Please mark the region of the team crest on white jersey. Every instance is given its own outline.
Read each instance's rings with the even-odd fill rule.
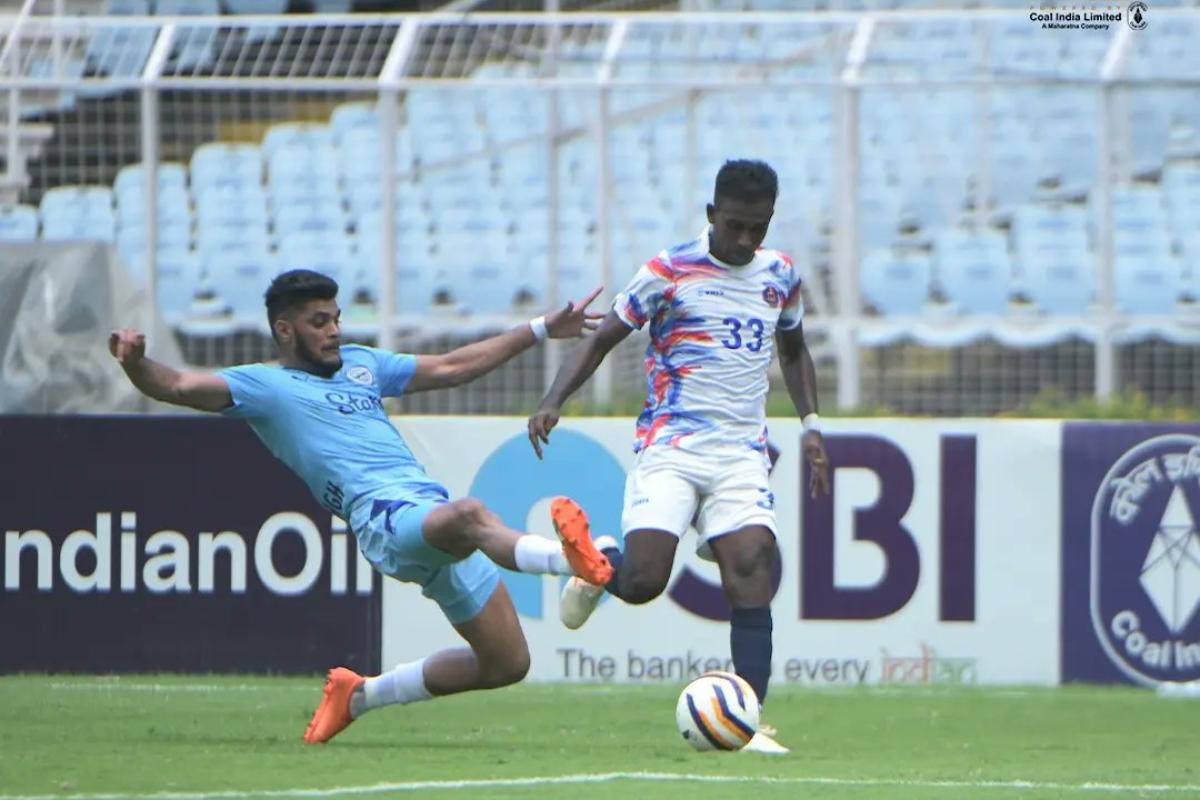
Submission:
[[[356,365],[347,370],[346,375],[347,379],[364,386],[371,386],[374,382],[374,376],[366,366]]]
[[[782,296],[778,289],[773,285],[767,285],[764,289],[762,293],[763,300],[772,308],[779,307],[782,301]]]

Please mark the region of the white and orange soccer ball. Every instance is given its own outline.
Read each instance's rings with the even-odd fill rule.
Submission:
[[[718,750],[735,751],[745,746],[756,733],[759,723],[759,701],[754,691],[744,679],[729,672],[709,672],[694,680],[685,687],[679,697],[676,708],[677,727],[683,738],[698,751]]]

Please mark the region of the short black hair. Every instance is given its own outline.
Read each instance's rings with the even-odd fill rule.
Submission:
[[[726,161],[717,173],[714,195],[714,204],[718,204],[721,197],[750,203],[766,200],[775,201],[778,193],[778,180],[776,172],[765,161],[740,159]]]
[[[273,327],[274,322],[283,314],[299,307],[311,300],[330,300],[336,298],[339,287],[335,280],[324,274],[304,269],[286,271],[275,277],[265,293],[265,302],[269,324]]]

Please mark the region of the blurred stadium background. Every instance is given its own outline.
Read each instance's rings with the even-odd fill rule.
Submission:
[[[1140,31],[1123,19],[1102,29],[1050,30],[1031,20],[1029,2],[946,3],[935,0],[551,0],[563,15],[545,15],[546,3],[511,0],[387,3],[346,0],[31,0],[9,3],[0,18],[0,105],[6,136],[0,144],[0,238],[4,243],[88,241],[110,246],[135,279],[151,290],[188,363],[207,368],[273,356],[260,294],[275,272],[301,266],[329,272],[343,285],[349,339],[433,352],[475,338],[603,282],[610,297],[648,256],[699,231],[716,169],[727,157],[763,157],[781,174],[781,194],[769,244],[789,251],[808,269],[808,329],[818,358],[826,408],[960,416],[1022,410],[1040,397],[1105,398],[1136,388],[1155,403],[1199,403],[1200,265],[1200,8],[1180,0],[1151,2]],[[473,387],[405,400],[404,412],[526,412],[536,401],[563,351],[531,352]],[[622,408],[641,399],[641,340],[632,336],[585,396],[584,410]]]

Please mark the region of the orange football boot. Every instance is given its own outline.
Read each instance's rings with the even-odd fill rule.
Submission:
[[[559,496],[551,500],[550,513],[555,530],[562,543],[563,552],[568,562],[580,578],[596,586],[602,586],[612,579],[613,569],[606,556],[597,549],[591,539],[589,522],[586,514],[576,502],[566,497]]]
[[[350,700],[354,691],[365,682],[364,677],[347,668],[337,667],[329,671],[323,692],[323,697],[310,722],[304,735],[304,742],[308,744],[324,744],[347,727],[353,720],[350,711]]]

